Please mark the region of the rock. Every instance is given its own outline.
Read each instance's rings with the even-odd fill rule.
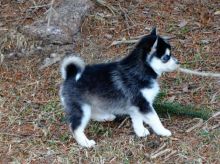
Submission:
[[[50,23],[48,27],[48,22],[49,21],[44,18],[33,23],[34,24],[24,26],[19,28],[19,32],[33,38],[42,40],[44,45],[45,44],[56,44],[58,45],[69,44],[73,43],[73,35],[75,35],[79,30],[79,28],[84,17],[92,6],[92,3],[88,0],[66,0],[61,3],[60,2],[60,6],[54,9],[48,9],[54,12],[52,14],[51,12]]]
[[[49,66],[59,61],[64,54],[68,53],[72,53],[74,50],[76,41],[80,38],[78,34],[82,22],[87,13],[93,8],[93,3],[89,0],[67,0],[55,3],[54,6],[56,5],[58,7],[50,7],[43,17],[29,25],[17,27],[3,32],[0,36],[0,44],[3,48],[1,49],[0,58],[0,62],[3,62],[3,59],[15,59],[19,58],[33,55],[37,55],[45,59],[43,65],[39,68],[44,68]],[[5,26],[0,23],[0,26]],[[57,54],[52,54],[55,52]],[[50,20],[48,23],[48,19]]]

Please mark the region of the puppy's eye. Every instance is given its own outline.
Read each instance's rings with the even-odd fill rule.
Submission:
[[[162,62],[166,63],[170,58],[172,56],[168,55],[164,55],[162,58]]]

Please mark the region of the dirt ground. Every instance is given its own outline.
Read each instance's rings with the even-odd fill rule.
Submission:
[[[198,118],[186,117],[176,115],[164,114],[161,118],[164,125],[173,132],[173,136],[169,138],[160,137],[153,134],[146,138],[139,138],[134,135],[129,118],[123,118],[116,121],[103,123],[91,122],[86,130],[86,134],[97,142],[97,146],[92,149],[84,149],[79,147],[71,135],[65,122],[64,114],[59,99],[58,92],[61,81],[59,70],[59,62],[40,71],[39,67],[47,56],[44,54],[21,57],[10,57],[11,53],[16,50],[16,46],[10,43],[5,42],[0,47],[1,62],[0,71],[0,163],[129,163],[220,163],[220,116],[219,112],[220,106],[220,79],[208,78],[188,75],[176,72],[163,75],[160,80],[161,89],[165,96],[164,101],[178,102],[183,105],[192,105],[198,108],[204,108],[216,114],[208,120],[202,120]],[[216,0],[198,0],[194,1],[186,0],[170,0],[166,1],[154,0],[108,0],[105,6],[96,3],[93,11],[85,17],[80,30],[80,37],[77,42],[75,51],[83,57],[87,63],[107,62],[118,59],[128,54],[134,45],[130,44],[110,45],[116,40],[129,39],[136,39],[143,35],[148,33],[153,26],[157,26],[158,32],[162,35],[172,37],[170,41],[173,48],[173,53],[180,61],[183,67],[204,71],[220,72],[220,2]],[[34,6],[47,5],[50,1],[25,1],[19,0],[11,1],[0,2],[0,40],[4,40],[3,36],[13,29],[31,23],[44,15],[48,7],[31,8]]]

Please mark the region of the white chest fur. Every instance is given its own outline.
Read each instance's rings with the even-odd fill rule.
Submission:
[[[153,83],[153,87],[151,88],[145,88],[141,90],[142,95],[143,95],[148,102],[152,105],[153,102],[156,96],[159,92],[159,88],[160,90],[158,83],[156,81]]]

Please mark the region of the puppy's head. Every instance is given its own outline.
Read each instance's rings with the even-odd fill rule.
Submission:
[[[146,36],[142,38],[138,44],[136,46],[137,48],[141,48],[145,54],[143,60],[148,63],[155,72],[159,75],[160,75],[164,72],[169,72],[173,71],[177,69],[179,65],[179,63],[176,58],[172,55],[171,51],[171,47],[169,43],[164,39],[158,35],[157,36],[156,29],[157,28],[154,28],[149,35]]]

